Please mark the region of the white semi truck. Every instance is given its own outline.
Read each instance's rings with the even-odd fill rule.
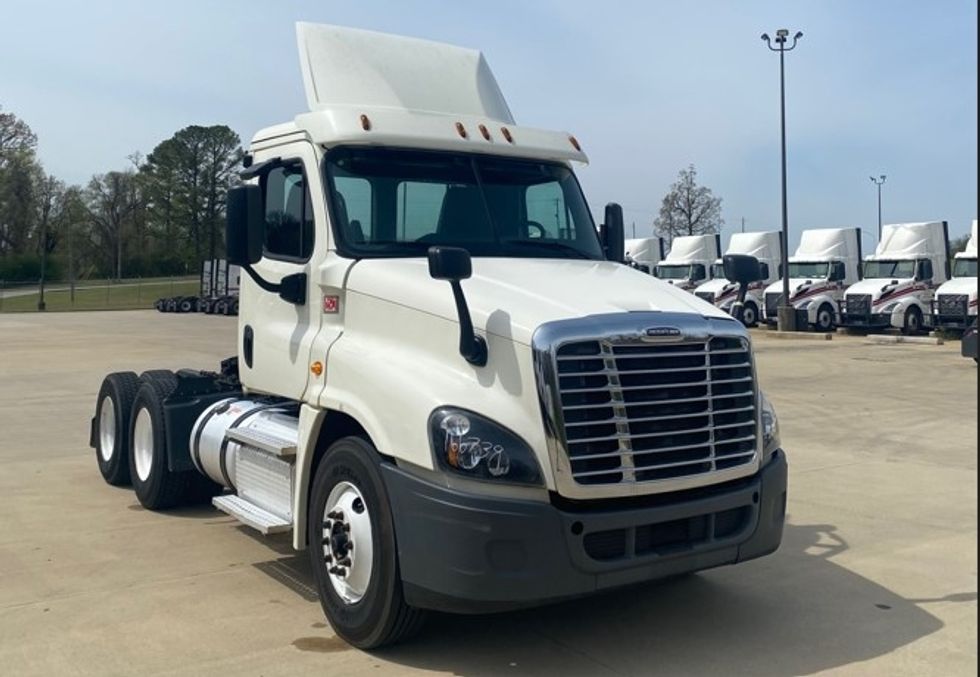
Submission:
[[[678,288],[691,292],[699,285],[711,278],[712,265],[721,257],[720,234],[679,236],[673,239],[668,254],[660,264],[656,266],[655,273],[657,277]]]
[[[975,219],[972,224],[971,234],[964,251],[955,254],[952,266],[952,277],[938,288],[932,307],[932,326],[942,329],[965,330],[977,321],[978,309],[978,269],[977,246],[978,223]]]
[[[634,238],[625,240],[625,251],[627,264],[643,272],[653,274],[657,266],[664,257],[664,239],[659,237],[651,237],[649,238]]]
[[[945,221],[885,225],[875,253],[866,257],[863,266],[863,279],[849,288],[845,294],[841,323],[844,327],[870,330],[896,328],[909,335],[921,331],[929,314],[936,288],[949,278],[948,229]]]
[[[571,165],[587,159],[574,136],[516,125],[480,52],[419,40],[328,26],[299,24],[298,37],[309,111],[255,134],[245,159],[244,183],[228,194],[227,258],[243,268],[236,354],[214,373],[189,370],[112,373],[100,388],[90,437],[102,475],[111,484],[132,483],[140,504],[157,511],[204,499],[263,534],[284,532],[296,550],[306,550],[325,615],[339,636],[358,647],[377,647],[408,637],[429,609],[475,614],[531,606],[649,580],[748,560],[773,552],[781,542],[786,504],[786,465],[774,412],[760,391],[749,334],[739,323],[709,304],[625,265],[622,210],[611,204],[598,234]],[[729,274],[744,281],[756,274],[744,271]]]
[[[862,254],[861,231],[859,227],[816,229],[803,231],[800,243],[794,255],[790,257],[788,267],[790,294],[790,303],[796,310],[798,328],[811,327],[818,331],[829,332],[835,328],[846,289],[861,279]],[[765,289],[764,318],[766,323],[771,326],[777,325],[778,311],[783,299],[783,282],[780,278]]]
[[[750,284],[742,312],[742,322],[749,327],[755,326],[761,317],[764,303],[764,292],[768,285],[779,278],[781,258],[781,233],[777,231],[764,232],[734,233],[730,239],[726,254],[741,254],[755,257],[760,263],[762,278]],[[698,286],[694,291],[695,295],[704,300],[730,313],[739,287],[725,278],[722,271],[722,262],[719,258],[713,264],[710,280]]]

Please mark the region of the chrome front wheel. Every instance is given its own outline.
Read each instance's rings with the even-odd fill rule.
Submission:
[[[344,480],[333,487],[328,497],[323,514],[323,555],[328,571],[329,579],[337,595],[348,604],[355,604],[362,599],[368,588],[373,567],[373,539],[371,519],[364,497],[356,486]]]

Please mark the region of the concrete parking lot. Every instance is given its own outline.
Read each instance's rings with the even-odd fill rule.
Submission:
[[[789,520],[780,552],[755,562],[536,610],[488,617],[435,617],[415,642],[372,654],[355,651],[331,634],[315,596],[305,554],[292,552],[285,538],[264,539],[208,506],[158,514],[141,509],[131,491],[103,484],[88,444],[88,426],[100,380],[107,371],[181,366],[212,368],[234,348],[234,318],[133,312],[0,315],[0,673],[7,675],[383,675],[433,673],[468,675],[790,675],[823,673],[865,675],[975,675],[977,659],[977,368],[958,354],[958,345],[869,345],[860,337],[837,336],[833,341],[778,340],[755,332],[761,382],[780,413],[783,440],[791,462]]]

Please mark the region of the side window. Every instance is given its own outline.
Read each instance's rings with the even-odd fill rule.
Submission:
[[[426,235],[437,233],[442,208],[447,191],[447,185],[443,183],[434,183],[405,181],[398,184],[396,194],[396,217],[397,237],[398,241],[414,241]]]
[[[919,269],[918,280],[931,280],[933,277],[933,269],[931,260],[926,259],[919,262]]]
[[[838,261],[834,261],[832,264],[830,281],[836,282],[845,280],[846,276],[846,272],[845,263]]]
[[[314,219],[308,187],[300,164],[290,165],[273,168],[262,180],[265,213],[266,233],[264,253],[271,258],[278,258],[290,260],[307,260],[312,255],[314,238]]]
[[[766,263],[760,263],[760,271],[762,276],[760,279],[764,281],[769,279],[769,265]],[[781,270],[781,264],[780,266],[780,272]]]
[[[343,231],[345,239],[352,243],[357,244],[372,240],[374,229],[374,197],[371,183],[365,178],[337,176],[334,180],[335,194],[334,213],[339,222],[335,226]]]
[[[528,236],[533,237],[540,237],[548,239],[574,239],[576,229],[571,226],[562,188],[557,181],[529,186],[526,191],[526,207],[527,221],[533,224],[539,224],[543,232],[533,225],[529,228]]]

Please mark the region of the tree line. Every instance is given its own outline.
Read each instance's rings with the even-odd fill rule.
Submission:
[[[138,152],[129,156],[127,166],[93,175],[85,185],[71,185],[46,172],[36,154],[38,137],[25,121],[0,108],[0,280],[26,281],[40,278],[43,259],[49,279],[66,279],[144,277],[197,273],[202,260],[222,256],[224,207],[227,190],[237,181],[237,168],[243,153],[239,136],[226,125],[187,126],[159,144],[146,156]]]

